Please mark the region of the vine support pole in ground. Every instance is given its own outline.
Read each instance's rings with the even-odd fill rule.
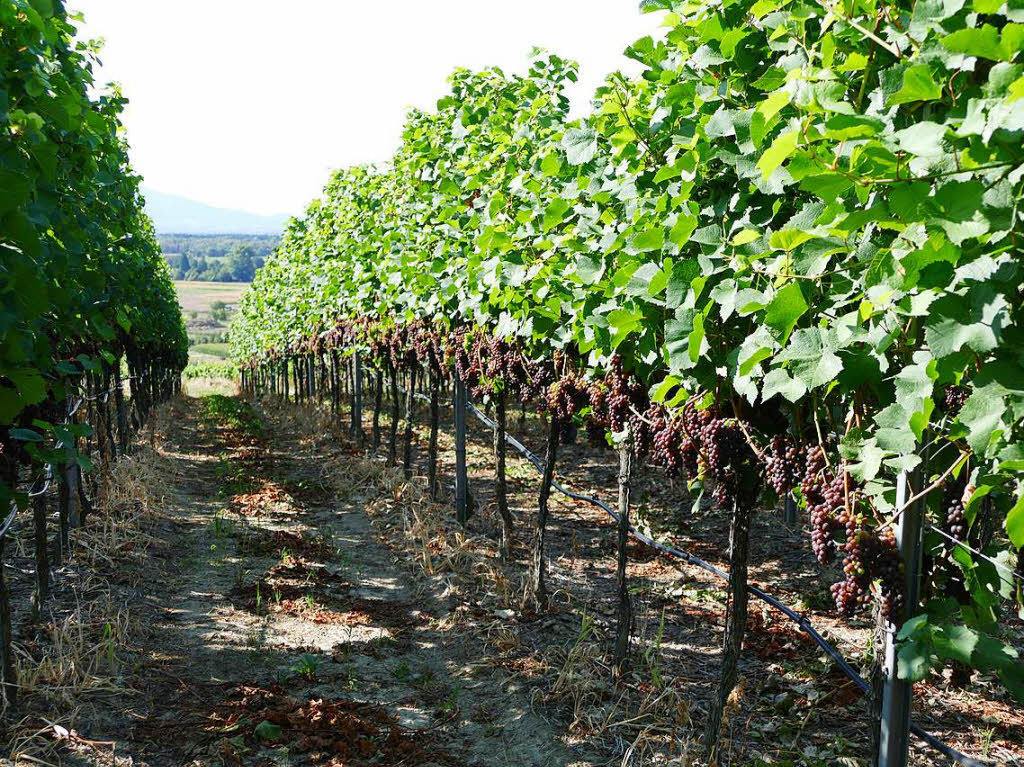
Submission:
[[[353,386],[354,390],[353,399],[352,430],[358,446],[362,447],[364,440],[362,413],[363,374],[361,356],[357,350],[353,356]]]
[[[113,406],[110,399],[111,387],[111,373],[108,366],[104,365],[104,372],[101,385],[103,393],[99,402],[99,407],[102,412],[103,430],[103,435],[105,442],[105,451],[100,451],[105,463],[109,464],[109,462],[116,458],[118,453],[117,442],[114,437],[113,417],[112,412]]]
[[[631,427],[628,423],[618,444],[619,460],[618,488],[617,560],[618,622],[615,649],[615,659],[620,669],[625,667],[628,655],[630,634],[632,626],[632,610],[627,581],[627,548],[630,532],[630,498],[633,463],[634,443]]]
[[[47,518],[45,493],[41,493],[33,499],[34,543],[35,552],[36,586],[32,598],[31,615],[33,622],[40,617],[43,603],[47,599],[49,591],[49,559],[47,547]]]
[[[338,420],[339,416],[338,381],[338,365],[337,352],[332,349],[329,354],[330,363],[329,374],[330,408],[330,413],[332,421]]]
[[[795,527],[798,522],[798,511],[796,502],[791,493],[786,493],[784,500],[784,520],[785,524]]]
[[[0,533],[0,703],[4,703],[8,706],[16,706],[17,696],[17,680],[15,670],[12,643],[12,631],[10,594],[5,575],[4,553],[6,538],[6,533]]]
[[[54,542],[54,565],[60,565],[68,559],[70,535],[69,531],[70,519],[70,510],[72,495],[67,467],[60,466],[53,468],[57,476],[58,502],[58,533]]]
[[[737,681],[738,667],[747,620],[749,594],[748,590],[749,532],[752,509],[734,499],[730,529],[730,564],[728,586],[728,601],[725,618],[725,629],[719,686],[711,701],[705,739],[705,750],[709,760],[713,760],[716,755],[725,707]]]
[[[464,526],[468,523],[469,515],[469,502],[468,475],[466,461],[466,436],[467,394],[465,385],[457,373],[455,377],[454,399],[455,455],[456,459],[455,476],[455,500],[457,521]]]
[[[437,461],[438,455],[438,439],[440,424],[440,386],[439,382],[440,372],[435,363],[431,367],[429,384],[430,390],[430,432],[428,448],[428,482],[430,499],[436,501],[438,497]]]
[[[79,512],[77,526],[84,527],[87,519],[92,512],[92,507],[86,492],[81,466],[76,462],[73,466],[75,477],[75,484],[77,488]]]
[[[383,373],[379,368],[375,374],[374,408],[372,424],[372,446],[374,450],[378,449],[381,443],[380,428],[380,415],[383,405],[383,398],[384,388]]]
[[[547,606],[547,594],[545,578],[544,546],[548,514],[548,505],[555,467],[560,433],[562,429],[562,422],[552,413],[549,420],[549,425],[544,472],[539,494],[533,549],[531,579],[532,597],[539,609]]]
[[[127,455],[128,451],[128,418],[125,412],[125,396],[124,387],[121,381],[121,359],[119,358],[114,364],[114,401],[118,410],[118,439],[121,443],[121,456]]]
[[[391,421],[389,427],[389,440],[387,466],[391,467],[395,466],[397,461],[397,436],[400,407],[399,386],[398,379],[399,373],[392,363],[390,366],[391,398]]]
[[[502,558],[508,560],[511,556],[513,531],[513,521],[508,505],[506,479],[506,429],[507,425],[506,408],[506,393],[503,386],[494,396],[495,402],[495,426],[493,432],[493,447],[495,459],[495,500],[502,524],[501,553]]]
[[[417,368],[413,366],[409,372],[406,405],[403,456],[403,477],[408,480],[412,477],[412,456],[413,424],[416,395]]]
[[[882,671],[883,679],[879,733],[878,767],[907,767],[910,735],[910,719],[912,699],[912,683],[899,679],[896,636],[901,626],[887,622],[884,628],[885,640]],[[918,471],[909,476],[904,472],[897,478],[896,508],[904,510],[899,519],[896,534],[901,557],[905,566],[905,598],[904,621],[914,617],[920,597],[920,582],[922,558],[923,499],[917,500],[904,509],[907,501],[914,493],[910,477],[925,476]]]

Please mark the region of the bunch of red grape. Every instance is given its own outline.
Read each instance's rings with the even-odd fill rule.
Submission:
[[[800,485],[803,496],[811,517],[811,528],[812,548],[819,563],[823,565],[831,562],[837,550],[835,535],[841,527],[838,511],[846,509],[846,473],[830,477],[826,470],[827,466],[824,450],[821,446],[814,446],[807,453],[804,476]]]
[[[387,355],[388,359],[395,370],[408,369],[415,365],[416,359],[415,351],[408,342],[408,329],[403,326],[395,326],[384,331],[384,336],[387,346]]]
[[[904,602],[903,567],[895,538],[890,528],[879,531],[867,528],[862,518],[855,523],[855,530],[852,535],[848,535],[844,548],[844,579],[832,585],[831,589],[839,613],[846,617],[852,616],[859,606],[866,604],[869,600],[871,583],[877,582],[880,609],[884,617],[894,622],[900,620]]]
[[[418,362],[426,369],[436,371],[440,370],[442,362],[445,356],[442,336],[438,328],[425,320],[418,320],[409,326],[409,334],[412,340],[413,349]]]
[[[570,373],[549,386],[546,395],[546,404],[553,417],[565,424],[569,422],[575,414],[584,408],[589,403],[589,388],[584,380],[578,374]]]
[[[709,474],[715,481],[713,496],[721,507],[730,508],[735,502],[749,508],[755,503],[761,475],[758,459],[738,424],[732,419],[715,418],[711,420],[703,429],[700,436],[701,453],[706,457]]]
[[[389,360],[389,343],[386,331],[379,327],[367,328],[364,335],[364,339],[368,348],[370,360],[377,365],[383,365]]]
[[[622,432],[628,424],[634,425],[634,435],[639,445],[640,439],[636,433],[641,422],[636,415],[648,408],[646,389],[634,377],[626,373],[620,355],[614,355],[611,360],[604,381],[604,387],[607,393],[605,398],[606,406],[605,410],[609,429],[614,432]]]
[[[651,459],[654,464],[663,468],[669,477],[675,477],[684,472],[691,478],[697,478],[697,457],[698,453],[696,445],[687,435],[681,412],[670,416],[666,411],[661,417],[654,421],[650,429],[652,433],[652,446]]]
[[[683,424],[688,436],[693,440],[699,440],[704,428],[716,417],[716,413],[712,408],[702,409],[698,409],[694,402],[689,402],[684,406],[683,413]]]
[[[588,422],[588,428],[592,425],[596,428],[600,429],[602,433],[609,428],[608,406],[607,402],[608,394],[608,390],[603,381],[595,381],[590,384],[588,395],[590,411]]]
[[[959,543],[967,542],[969,526],[966,516],[966,477],[950,482],[943,488],[941,529],[949,538],[943,537],[941,543],[944,554],[942,567],[946,576],[946,590],[955,594],[965,594],[966,585],[963,572],[952,556]]]
[[[479,357],[477,352],[479,344],[476,333],[466,327],[460,327],[451,333],[446,350],[446,359],[450,359],[459,378],[468,389],[473,390],[479,383],[481,369]]]
[[[804,476],[806,465],[806,457],[802,449],[783,436],[776,436],[771,441],[767,450],[766,467],[767,480],[778,495],[783,496],[788,493],[800,483]]]
[[[882,615],[894,623],[900,622],[903,616],[905,601],[904,566],[894,534],[891,529],[885,529],[877,538],[877,547],[874,553],[873,570],[879,585],[880,592],[879,596]]]
[[[951,384],[945,389],[941,403],[943,411],[953,419],[958,416],[970,394],[969,390],[965,387]]]
[[[680,439],[678,451],[680,463],[689,466],[714,480],[713,496],[719,506],[728,508],[734,505],[749,509],[753,508],[760,493],[763,476],[760,460],[750,443],[739,421],[734,418],[720,417],[709,409],[700,411],[690,402],[676,423],[686,440]]]
[[[947,490],[944,496],[945,521],[943,525],[944,531],[952,538],[959,542],[965,541],[967,537],[968,527],[965,511],[965,504],[963,498],[963,483],[954,483]],[[946,539],[946,544],[952,548],[954,544]]]

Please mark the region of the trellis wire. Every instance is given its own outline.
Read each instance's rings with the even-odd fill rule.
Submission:
[[[813,626],[808,619],[757,586],[748,584],[747,589],[749,593],[768,604],[788,617],[818,645],[863,692],[869,692],[870,686],[842,656]],[[684,550],[664,545],[638,531],[630,524],[630,534],[637,540],[665,554],[681,559],[699,567],[723,579],[728,580],[728,573],[721,569]],[[976,760],[957,751],[918,725],[911,724],[911,732],[927,744],[947,757],[967,767],[991,767],[988,763]],[[551,486],[567,497],[597,506],[603,510],[618,523],[618,515],[613,509],[599,499],[568,490],[552,479]],[[506,433],[506,441],[531,462],[537,470],[543,472],[543,465],[537,457],[517,439]],[[491,429],[495,428],[495,423],[471,403],[467,403],[469,408],[479,420]]]
[[[941,529],[929,524],[928,528],[933,531],[938,533],[955,544],[963,548],[991,564],[998,569],[1006,573],[1012,578],[1024,583],[1024,578],[997,561],[991,558],[962,541],[956,539]]]
[[[785,615],[810,637],[864,693],[870,692],[870,685],[814,627],[808,618],[801,615],[767,592],[749,583],[746,591]],[[629,532],[633,538],[663,553],[690,563],[725,580],[729,580],[727,572],[682,549],[665,545],[640,532],[630,524]],[[955,762],[968,767],[993,767],[990,763],[977,760],[958,751],[918,725],[911,723],[909,731],[929,746]],[[617,523],[619,518],[614,510],[598,498],[574,492],[553,479],[550,486],[570,499],[595,505],[603,510]],[[529,461],[542,474],[545,468],[539,458],[516,438],[506,432],[506,441]],[[471,402],[467,401],[467,408],[492,431],[496,426],[495,422],[480,410]],[[425,401],[430,401],[426,394],[416,393],[415,398]],[[399,385],[399,391],[406,392],[405,388]]]

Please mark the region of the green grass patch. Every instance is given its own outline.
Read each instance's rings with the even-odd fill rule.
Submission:
[[[247,436],[259,437],[264,430],[264,424],[252,406],[247,402],[240,399],[219,394],[212,394],[204,397],[205,417],[208,422],[225,425],[237,429]]]
[[[207,355],[223,359],[227,359],[230,354],[230,348],[228,343],[201,343],[191,346],[190,353],[197,354]]]
[[[190,363],[181,374],[187,380],[206,378],[223,378],[231,380],[237,379],[238,375],[238,370],[234,364],[225,360],[224,362],[208,362]]]

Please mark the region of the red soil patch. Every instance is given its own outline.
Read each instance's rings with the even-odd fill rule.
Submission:
[[[291,499],[286,490],[272,481],[265,481],[259,489],[252,492],[234,495],[231,499],[231,509],[240,515],[245,517],[257,516],[271,509],[275,506],[289,503]]]
[[[431,735],[402,727],[392,715],[382,708],[369,704],[335,699],[300,701],[288,695],[277,685],[267,689],[244,684],[231,693],[233,699],[219,707],[211,717],[213,726],[221,730],[236,726],[242,737],[221,741],[221,754],[229,764],[254,765],[252,751],[263,746],[286,746],[290,752],[305,754],[305,764],[327,767],[394,767],[430,763],[454,764],[453,760],[438,746]]]

